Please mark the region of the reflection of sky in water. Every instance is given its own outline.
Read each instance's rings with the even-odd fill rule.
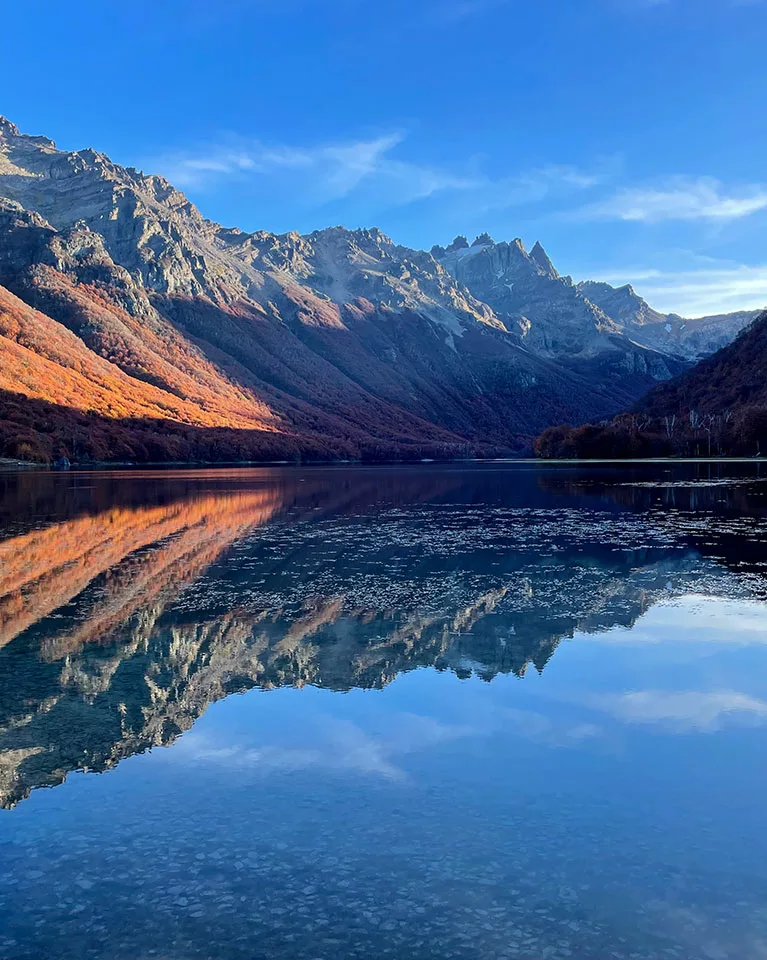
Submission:
[[[529,673],[524,680],[499,678],[490,686],[476,681],[460,683],[425,670],[399,680],[383,696],[357,690],[340,698],[306,690],[301,696],[285,692],[279,695],[291,701],[288,710],[273,704],[277,722],[270,724],[272,694],[254,693],[218,704],[168,752],[157,755],[157,761],[246,772],[259,776],[313,769],[407,780],[408,759],[434,749],[471,750],[470,740],[499,738],[528,740],[545,747],[593,749],[596,738],[609,738],[613,744],[630,736],[632,725],[652,725],[654,734],[710,733],[735,724],[767,724],[767,648],[733,661],[729,646],[767,645],[767,607],[754,603],[691,597],[651,608],[632,628],[577,636],[548,666],[545,679]],[[617,634],[625,647],[648,644],[658,645],[641,653],[641,662],[619,650],[606,676],[599,671],[605,659],[594,659],[583,641],[615,643]],[[699,683],[703,689],[676,688],[672,664],[683,665],[686,684]],[[430,704],[435,713],[418,712],[418,705]],[[273,738],[264,740],[263,720]]]
[[[680,488],[670,489],[677,515],[603,486],[535,484],[522,489],[488,480],[456,487],[452,474],[438,474],[440,488],[408,489],[394,505],[371,499],[322,511],[326,488],[303,501],[273,488],[146,504],[114,514],[136,543],[125,558],[88,518],[78,517],[70,532],[73,556],[87,534],[95,545],[77,567],[76,597],[66,569],[33,585],[40,620],[18,604],[0,605],[9,640],[0,651],[0,760],[29,778],[17,808],[0,811],[0,957],[16,960],[103,958],[395,958],[641,960],[766,960],[767,952],[767,843],[765,837],[767,690],[767,606],[763,602],[758,510],[734,500],[720,517],[716,501],[680,504]],[[17,580],[46,555],[6,539],[5,556],[19,558]],[[640,478],[629,496],[656,497],[657,489]],[[157,540],[145,535],[147,517],[158,526]],[[90,764],[108,773],[75,773]]]
[[[126,760],[108,776],[76,775],[55,791],[36,792],[1,827],[24,897],[24,916],[43,908],[48,924],[31,930],[15,914],[9,938],[45,946],[47,929],[72,930],[72,947],[57,943],[50,956],[107,956],[102,940],[146,947],[114,956],[249,956],[253,937],[266,944],[264,956],[666,957],[761,958],[767,930],[763,814],[767,774],[760,764],[767,711],[767,650],[757,628],[767,614],[758,604],[690,598],[651,608],[632,629],[577,636],[559,649],[543,675],[499,676],[491,683],[423,669],[401,676],[383,691],[257,690],[216,703],[173,747]],[[53,876],[59,905],[51,907],[49,876]],[[3,956],[35,956],[9,947]],[[4,899],[19,908],[11,885]]]

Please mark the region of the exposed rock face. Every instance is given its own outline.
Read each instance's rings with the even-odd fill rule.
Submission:
[[[663,314],[653,309],[629,284],[616,288],[604,282],[585,281],[577,285],[577,290],[614,321],[635,341],[655,350],[690,360],[698,360],[715,352],[728,344],[760,314],[760,310],[746,311],[688,319],[672,314]]]
[[[480,300],[488,304],[507,327],[516,331],[526,345],[538,352],[557,358],[595,352],[604,345],[605,334],[620,334],[619,328],[581,296],[568,278],[560,278],[541,246],[536,243],[535,254],[527,252],[521,240],[517,239],[510,243],[489,242],[447,251],[441,262],[449,273]]]
[[[550,259],[538,240],[530,251],[530,257],[534,260],[537,265],[549,279],[555,280],[559,278],[559,275]]]
[[[595,382],[604,383],[614,389],[627,389],[639,395],[655,382],[666,379],[683,368],[679,360],[663,352],[636,342],[627,335],[622,325],[585,297],[569,277],[561,277],[539,242],[528,252],[520,239],[496,244],[486,235],[486,241],[470,247],[445,251],[439,262],[479,300],[489,305],[495,314],[532,353],[545,356]]]
[[[72,455],[66,435],[92,456],[136,459],[189,457],[191,449],[231,459],[312,456],[418,456],[520,450],[551,422],[601,419],[632,403],[649,385],[681,369],[679,362],[653,345],[643,346],[556,270],[538,243],[528,255],[520,241],[497,244],[485,233],[470,244],[464,236],[430,254],[397,245],[378,230],[325,229],[308,235],[247,233],[210,222],[165,179],[120,166],[92,149],[63,153],[47,138],[22,135],[10,121],[0,120],[0,261],[5,313],[21,311],[11,294],[39,312],[26,318],[26,340],[10,347],[9,322],[0,333],[7,392],[60,405],[54,390],[37,390],[34,382],[51,380],[49,362],[88,374],[69,390],[83,399],[74,409],[100,416],[96,448],[68,414],[55,410],[56,427],[43,435],[36,425],[45,412],[29,413],[21,430],[0,429],[0,456],[37,444],[42,456]],[[119,390],[136,402],[105,401],[103,394],[127,376],[132,384]],[[239,430],[242,434],[192,440],[200,430]],[[69,356],[63,344],[72,333],[80,342]],[[17,405],[2,421],[22,424]],[[62,345],[54,357],[46,346],[52,339]],[[162,437],[172,437],[172,450],[163,450]],[[141,417],[141,429],[123,424]],[[125,434],[115,441],[115,422]]]

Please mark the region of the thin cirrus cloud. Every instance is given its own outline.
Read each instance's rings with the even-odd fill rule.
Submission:
[[[270,145],[231,137],[222,143],[205,145],[194,152],[167,154],[151,162],[151,169],[157,169],[180,188],[203,190],[226,181],[249,182],[257,188],[282,191],[296,201],[315,206],[356,196],[372,200],[380,207],[408,204],[440,194],[462,195],[469,199],[475,212],[539,202],[548,197],[561,197],[593,188],[613,176],[614,161],[605,161],[592,171],[584,171],[572,165],[550,164],[500,177],[491,177],[482,173],[458,173],[439,167],[401,159],[396,153],[405,138],[402,133],[392,133],[373,138],[309,146]]]
[[[311,712],[309,716],[311,723],[297,731],[289,725],[282,729],[281,740],[273,743],[253,742],[252,738],[240,743],[222,742],[214,735],[206,735],[194,730],[187,733],[175,744],[174,750],[163,757],[169,761],[235,769],[260,777],[265,777],[277,773],[292,773],[312,769],[322,769],[405,782],[409,781],[409,774],[397,763],[404,756],[426,750],[438,744],[481,735],[486,731],[473,725],[445,723],[433,717],[404,713],[390,715],[385,733],[368,730],[353,721],[320,712]]]
[[[475,214],[548,201],[565,201],[569,197],[604,187],[616,178],[621,161],[615,158],[603,160],[590,171],[570,165],[553,163],[500,176],[474,172],[468,174],[400,158],[397,152],[406,137],[399,131],[371,138],[307,146],[271,145],[235,137],[218,144],[208,144],[195,151],[163,155],[151,164],[181,188],[203,190],[227,180],[249,181],[256,188],[285,193],[293,200],[313,207],[354,196],[363,197],[381,207],[408,204],[440,194],[464,195]],[[744,218],[767,208],[767,186],[759,184],[731,190],[715,178],[677,176],[653,186],[622,186],[603,198],[561,214],[564,218],[589,221],[612,220],[650,225],[668,221],[694,221],[725,222]]]
[[[303,147],[245,142],[235,138],[224,144],[206,146],[196,153],[167,155],[154,163],[169,179],[180,187],[201,189],[227,178],[261,180],[298,190],[310,202],[321,203],[344,198],[361,189],[374,188],[394,202],[405,203],[430,196],[441,191],[474,189],[478,184],[476,178],[459,176],[439,169],[398,159],[391,154],[404,138],[402,134],[395,133],[370,139]]]
[[[714,261],[709,266],[693,269],[671,270],[648,269],[636,266],[596,274],[595,278],[615,285],[631,282],[640,294],[658,310],[677,313],[688,318],[767,307],[767,264],[743,265]]]
[[[767,186],[761,184],[746,186],[736,190],[729,190],[716,178],[702,177],[695,179],[680,176],[671,179],[656,187],[622,187],[607,198],[582,208],[577,213],[578,218],[586,220],[617,220],[649,224],[671,221],[699,221],[724,222],[744,218],[767,208]]]

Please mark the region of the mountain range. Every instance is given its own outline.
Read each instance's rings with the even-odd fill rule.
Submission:
[[[522,452],[544,428],[560,422],[579,423],[608,418],[635,403],[649,389],[732,340],[757,312],[689,320],[656,312],[631,289],[561,277],[538,242],[528,251],[520,240],[496,243],[486,234],[425,252],[398,245],[377,229],[328,228],[306,235],[243,231],[211,222],[166,179],[116,164],[96,150],[61,151],[46,137],[24,135],[7,119],[0,122],[0,456],[46,461],[61,455],[80,460],[144,460],[395,459]]]

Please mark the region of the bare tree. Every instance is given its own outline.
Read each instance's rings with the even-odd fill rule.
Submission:
[[[708,414],[701,418],[700,424],[707,435],[708,445],[708,456],[711,457],[712,453],[712,433],[717,419],[715,415],[711,414]]]
[[[700,426],[701,422],[701,418],[699,412],[693,409],[690,409],[689,414],[689,420],[692,430],[697,430]]]

